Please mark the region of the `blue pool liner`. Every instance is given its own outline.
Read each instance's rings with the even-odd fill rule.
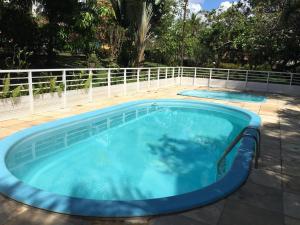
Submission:
[[[237,92],[223,91],[198,90],[186,90],[178,93],[178,95],[203,98],[217,99],[230,101],[237,102],[256,102],[258,103],[267,101],[265,96]]]
[[[7,152],[18,142],[26,137],[45,130],[69,123],[71,123],[97,115],[115,110],[146,104],[154,103],[158,104],[163,103],[173,103],[184,104],[189,103],[203,108],[208,107],[214,107],[221,110],[231,110],[244,113],[249,116],[250,120],[249,126],[259,129],[261,121],[259,116],[247,110],[225,105],[191,100],[186,101],[165,99],[161,100],[144,100],[131,102],[118,105],[50,122],[29,128],[16,133],[0,141],[0,192],[4,195],[17,201],[35,207],[55,212],[73,215],[85,216],[108,217],[125,217],[148,216],[179,212],[206,205],[214,202],[227,196],[233,192],[245,182],[248,176],[252,163],[255,147],[255,141],[249,137],[242,138],[237,154],[231,167],[225,175],[215,183],[199,190],[179,195],[162,198],[153,199],[122,201],[96,200],[77,198],[59,195],[29,186],[18,179],[7,169],[5,161]]]

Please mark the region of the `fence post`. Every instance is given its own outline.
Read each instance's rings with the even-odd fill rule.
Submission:
[[[195,86],[196,79],[197,73],[197,68],[195,67],[194,73],[193,86]]]
[[[157,77],[157,88],[159,88],[160,84],[159,85],[160,77],[160,68],[158,68]]]
[[[32,76],[32,71],[29,71],[28,74],[28,86],[29,94],[30,108],[30,112],[33,113],[34,109],[34,100],[33,91]]]
[[[180,85],[182,85],[183,69],[183,67],[180,67]]]
[[[165,78],[167,81],[168,75],[168,68],[166,68],[165,71]]]
[[[148,90],[150,87],[150,82],[151,70],[152,69],[148,68]]]
[[[268,72],[267,77],[267,91],[269,91],[269,84],[270,72]]]
[[[208,83],[208,88],[212,87],[211,86],[212,70],[211,68],[210,71]]]
[[[246,74],[245,80],[245,84],[244,88],[246,89],[247,87],[248,79],[248,75],[249,71],[247,69]]]
[[[63,91],[63,108],[66,108],[67,102],[67,83],[66,74],[66,70],[63,70],[62,78],[64,90]]]
[[[175,77],[174,79],[175,75],[175,68],[173,66],[172,71],[172,79],[175,84]]]
[[[137,72],[137,88],[136,86],[138,92],[140,89],[140,70],[138,67]]]
[[[126,97],[127,93],[127,70],[125,67],[124,72],[124,76],[123,74],[124,77],[123,92]]]
[[[89,78],[87,79],[90,79],[89,90],[88,94],[89,96],[89,102],[92,102],[93,100],[93,81],[92,83],[93,79],[93,74],[92,70],[89,70]]]
[[[230,74],[230,69],[228,69],[227,74],[227,76],[225,84],[225,88],[227,88],[227,84],[229,80]]]
[[[108,93],[108,97],[111,97],[111,70],[109,67],[108,72],[108,76],[107,74],[108,82],[107,86],[108,85],[107,87],[108,89],[107,88]]]
[[[293,80],[293,73],[290,73],[290,84],[288,85],[292,86]]]

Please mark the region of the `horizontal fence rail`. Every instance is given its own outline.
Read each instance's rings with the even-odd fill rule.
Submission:
[[[29,108],[32,113],[35,107],[35,103],[37,98],[44,95],[54,95],[59,97],[63,108],[67,106],[69,96],[71,92],[80,91],[86,96],[89,102],[93,101],[94,96],[99,95],[110,97],[114,91],[125,96],[129,92],[147,90],[151,88],[158,88],[170,85],[192,85],[197,86],[235,88],[246,90],[254,90],[274,92],[279,88],[284,87],[300,87],[300,73],[277,72],[271,71],[260,71],[229,69],[190,67],[153,67],[149,68],[92,68],[60,69],[36,69],[14,70],[0,70],[0,100],[5,101],[10,99],[15,105],[21,97],[27,97],[29,102]]]

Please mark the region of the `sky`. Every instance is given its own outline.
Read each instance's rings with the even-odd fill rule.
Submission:
[[[220,8],[226,9],[230,7],[232,2],[235,2],[232,0],[190,0],[189,3],[189,8],[194,12],[200,11],[201,9],[204,10],[209,10],[216,9],[222,7]]]

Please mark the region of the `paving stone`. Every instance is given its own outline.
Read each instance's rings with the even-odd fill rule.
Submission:
[[[288,217],[286,216],[284,220],[285,221],[285,225],[300,225],[300,220],[294,218]]]
[[[288,216],[294,217],[295,218],[300,219],[300,195],[295,194],[293,193],[285,192],[284,191],[283,196],[284,214]]]
[[[4,224],[11,219],[12,219],[21,213],[25,212],[27,209],[27,208],[18,203],[1,196],[0,194],[0,225]]]
[[[281,173],[282,167],[281,163],[281,159],[279,159],[275,157],[267,155],[263,155],[260,157],[261,161],[262,162],[260,167],[264,169],[273,171],[279,173]]]
[[[211,205],[205,206],[201,208],[193,210],[183,213],[183,215],[189,218],[193,219],[197,221],[211,225],[216,225],[220,217],[224,207],[225,201],[224,199],[223,201],[221,201]]]
[[[226,202],[224,210],[219,222],[218,225],[283,225],[284,223],[284,217],[282,214],[263,209],[249,205],[240,203],[240,202],[230,200]]]
[[[77,217],[71,216],[55,213],[48,212],[46,211],[33,208],[30,208],[30,209],[20,214],[6,222],[5,225],[85,225],[86,223],[81,219]]]
[[[108,219],[97,218],[93,219],[82,219],[84,220],[84,224],[82,225],[148,225],[148,222],[136,222],[136,223],[131,221],[118,219]]]
[[[280,174],[272,171],[260,169],[256,169],[252,170],[249,178],[251,182],[268,187],[275,188],[281,190],[282,188],[282,178]]]
[[[282,167],[283,173],[283,174],[291,176],[296,176],[300,177],[300,167],[299,162],[295,161],[283,161]]]
[[[279,190],[272,188],[267,187],[260,185],[255,184],[251,182],[247,182],[246,184],[232,195],[228,199],[239,201],[241,203],[249,204],[250,205],[264,209],[277,212],[282,212],[283,209],[282,204],[282,192]]]
[[[200,222],[194,219],[192,219],[183,215],[171,215],[169,216],[157,217],[150,220],[149,225],[208,225],[208,224]]]
[[[295,176],[293,176],[283,175],[283,187],[284,191],[289,192],[295,193],[299,193],[300,195],[300,178]]]

